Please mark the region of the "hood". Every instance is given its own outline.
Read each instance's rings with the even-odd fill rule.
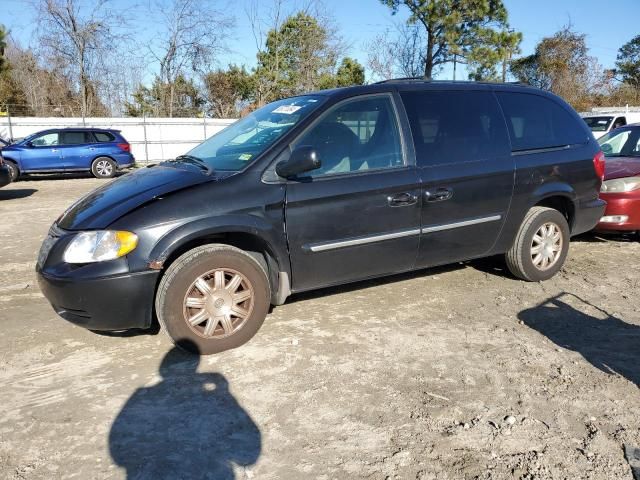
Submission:
[[[640,157],[606,157],[605,162],[605,180],[628,177],[640,176]]]
[[[105,228],[124,215],[156,198],[199,184],[221,179],[235,172],[220,172],[206,175],[198,168],[184,165],[178,166],[169,166],[165,164],[161,164],[152,167],[142,168],[119,178],[93,191],[72,205],[58,220],[58,227],[68,230],[100,229]]]

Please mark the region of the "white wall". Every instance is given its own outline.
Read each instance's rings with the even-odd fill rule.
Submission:
[[[86,118],[84,122],[81,118],[66,118],[48,117],[44,118],[26,117],[0,117],[0,135],[4,138],[21,138],[41,130],[52,128],[83,127],[95,127],[121,130],[122,135],[130,142],[133,153],[138,163],[154,162],[174,158],[178,155],[183,154],[207,138],[221,130],[236,120],[230,119],[168,118]],[[146,149],[145,146],[145,129],[146,131]]]

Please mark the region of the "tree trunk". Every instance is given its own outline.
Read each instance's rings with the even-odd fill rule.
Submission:
[[[429,32],[427,36],[427,43],[425,61],[425,66],[424,75],[425,79],[430,80],[432,79],[433,63],[433,52],[435,45],[435,40],[433,35]]]

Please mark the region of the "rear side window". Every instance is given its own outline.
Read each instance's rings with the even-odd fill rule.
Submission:
[[[551,99],[538,95],[509,92],[496,92],[504,112],[509,130],[513,151],[518,151],[558,147],[569,145],[580,144],[587,142],[588,138],[580,123],[562,106]]]
[[[95,141],[91,132],[79,131],[65,131],[60,133],[61,145],[73,145],[91,143],[95,142]]]
[[[94,134],[98,142],[112,142],[116,139],[115,138],[111,133],[105,132],[94,132]]]
[[[504,121],[495,98],[491,92],[485,91],[405,91],[401,95],[409,120],[416,150],[418,165],[441,165],[486,160],[509,154],[509,145]]]

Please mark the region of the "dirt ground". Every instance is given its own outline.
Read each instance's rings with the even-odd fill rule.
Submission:
[[[225,479],[363,479],[633,479],[623,448],[640,446],[640,243],[621,237],[600,238],[590,234],[574,240],[564,271],[542,284],[517,281],[507,274],[499,258],[476,261],[294,297],[271,313],[255,339],[239,349],[199,360],[176,351],[162,334],[101,335],[72,326],[55,315],[35,284],[34,265],[39,245],[52,221],[76,198],[102,183],[90,178],[45,178],[17,182],[0,191],[0,479],[202,478]]]

